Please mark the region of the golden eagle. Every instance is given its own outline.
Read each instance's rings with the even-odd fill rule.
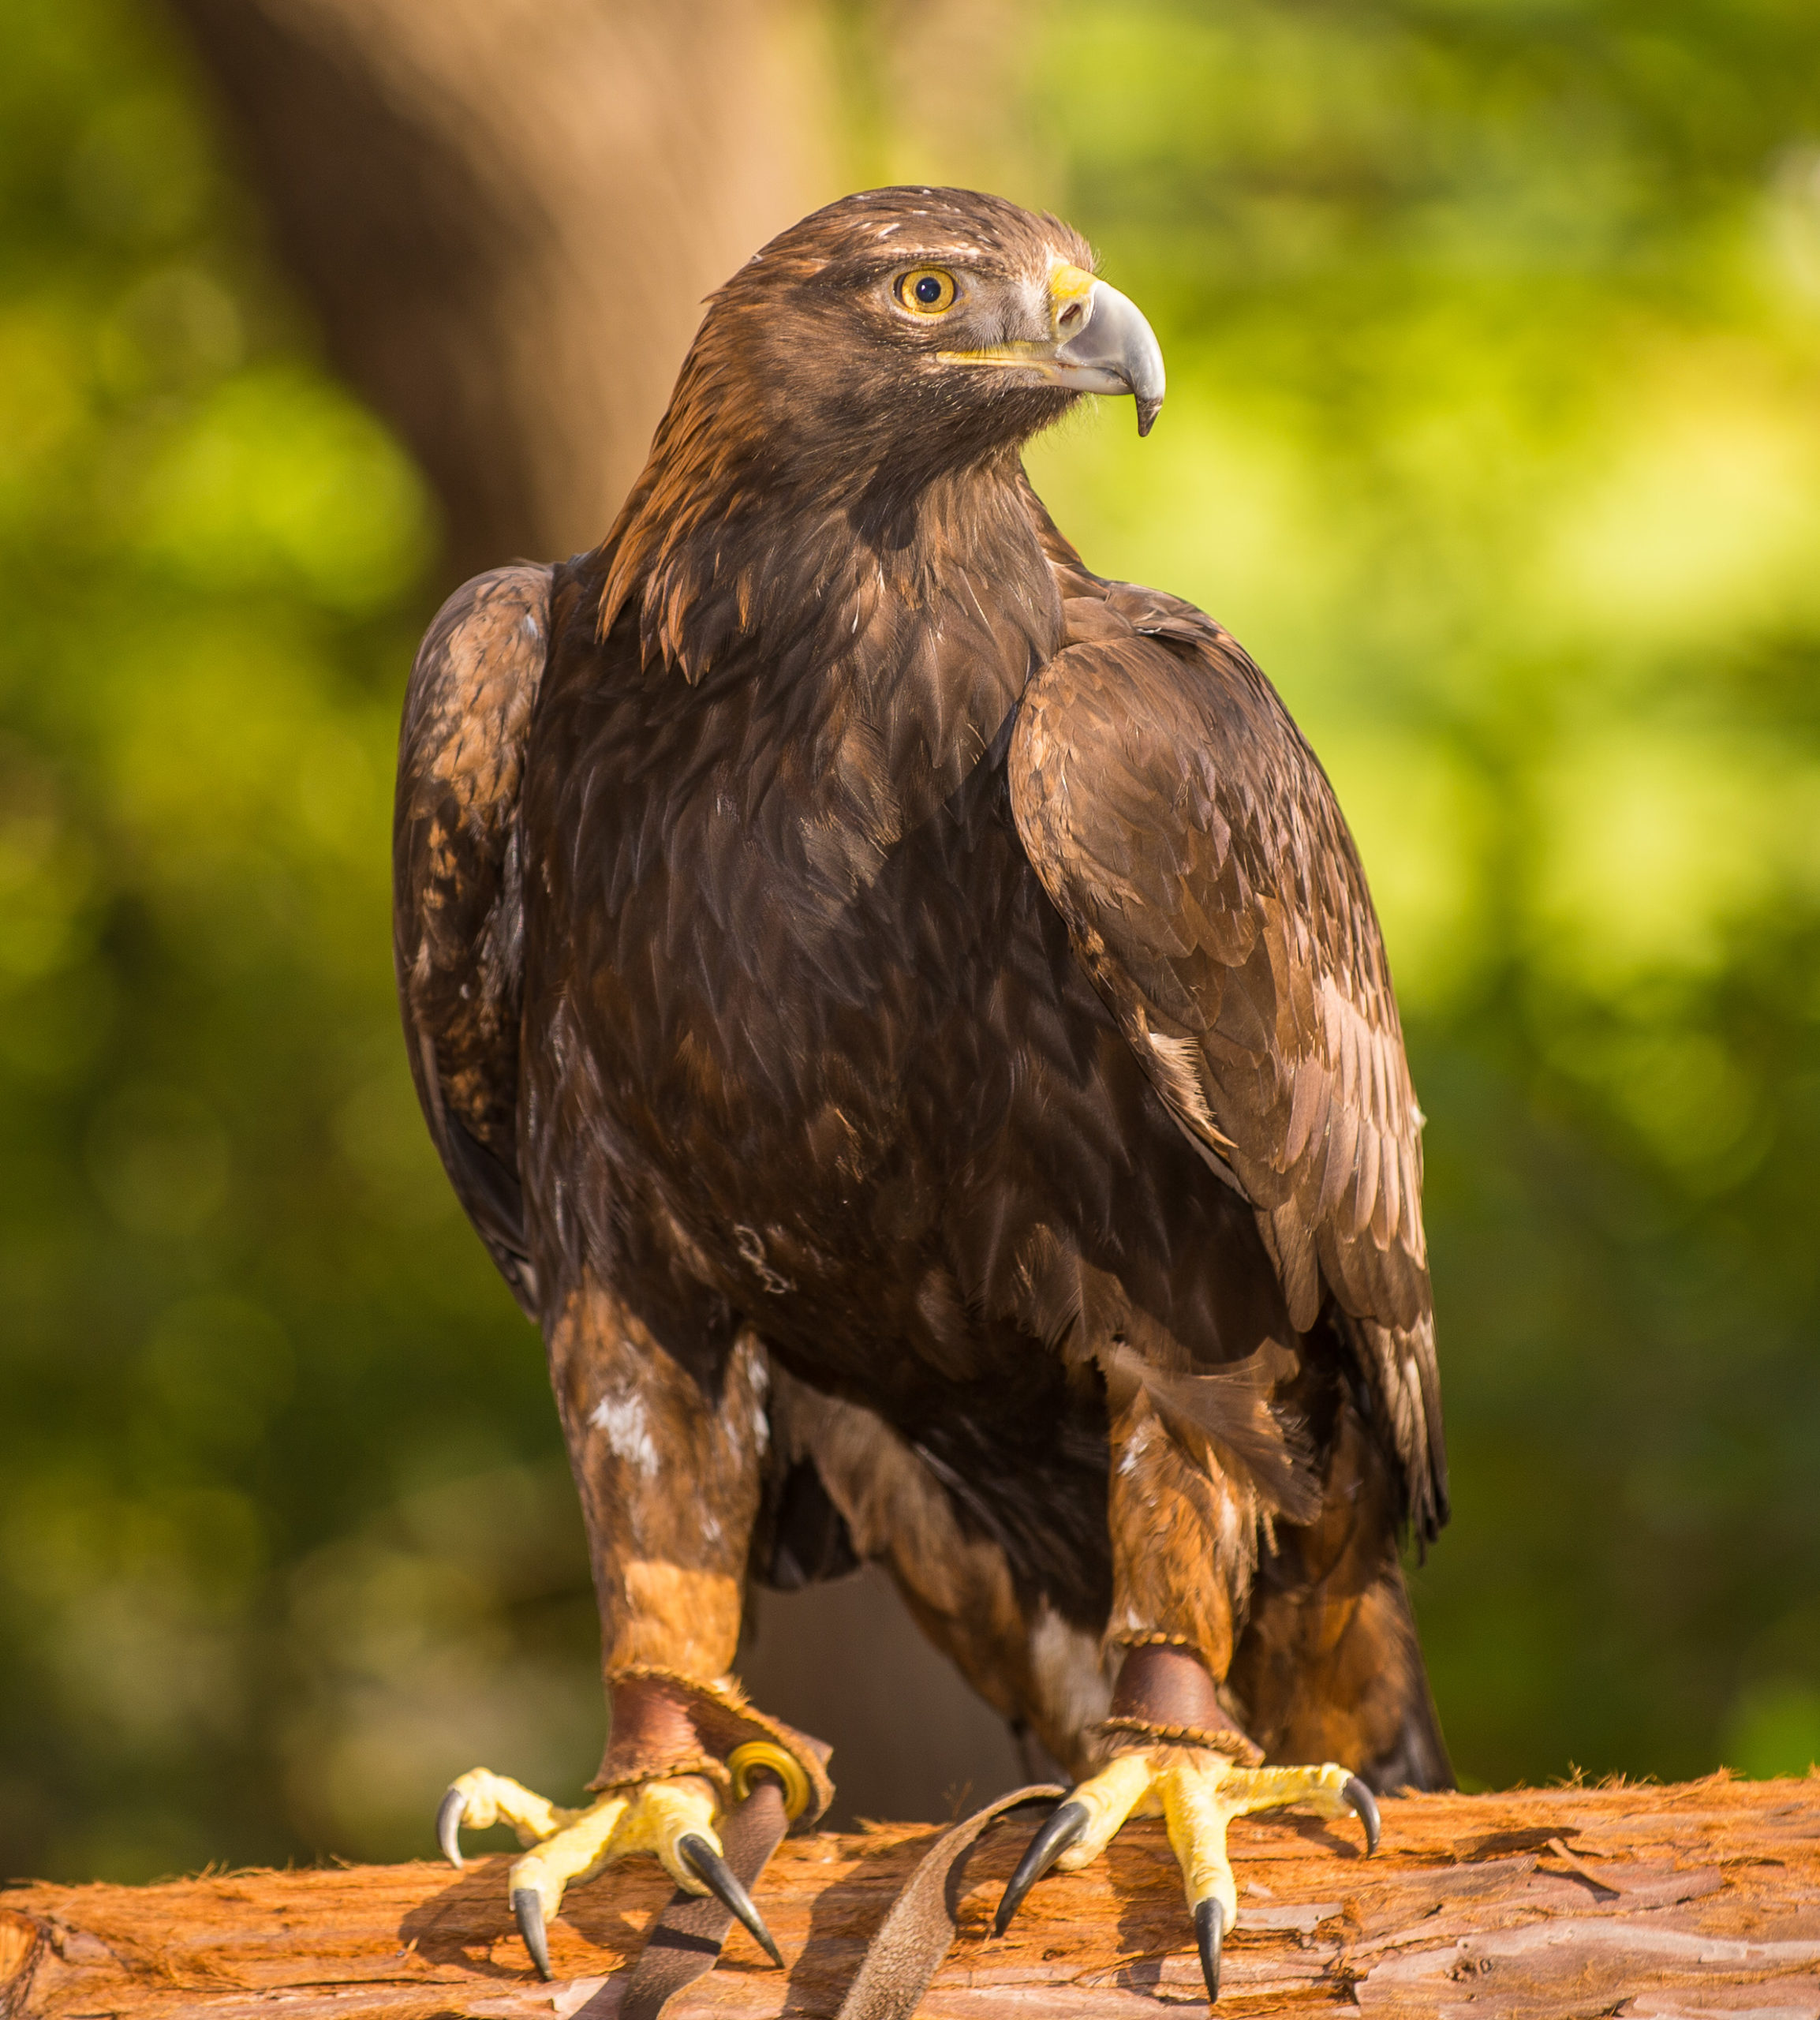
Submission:
[[[1420,1118],[1366,880],[1326,777],[1269,683],[1225,630],[1179,599],[1093,574],[1049,518],[1023,472],[1022,447],[1088,393],[1130,392],[1147,432],[1164,391],[1157,339],[1068,226],[972,192],[898,187],[835,202],[768,244],[711,301],[639,481],[600,546],[559,565],[503,567],[458,590],[423,642],[405,704],[395,828],[395,956],[413,1071],[436,1145],[466,1210],[544,1338],[591,1543],[611,1733],[590,1807],[568,1812],[484,1769],[462,1776],[443,1805],[442,1839],[503,1816],[531,1848],[513,1868],[513,1903],[539,1964],[565,1884],[635,1849],[763,1925],[716,1836],[729,1794],[766,1767],[811,1820],[830,1795],[820,1749],[748,1704],[731,1674],[748,1578],[791,1583],[875,1559],[976,1689],[1078,1779],[1007,1891],[1000,1925],[1042,1869],[1093,1859],[1130,1813],[1166,1815],[1209,1973],[1237,1905],[1223,1840],[1230,1816],[1286,1803],[1377,1823],[1369,1789],[1449,1783],[1397,1550],[1445,1519],[1445,1472],[1421,1202]]]

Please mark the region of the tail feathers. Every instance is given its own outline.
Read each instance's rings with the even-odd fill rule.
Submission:
[[[1379,1791],[1451,1789],[1454,1783],[1396,1544],[1399,1494],[1386,1457],[1351,1406],[1343,1407],[1326,1461],[1322,1513],[1306,1528],[1278,1523],[1273,1547],[1261,1560],[1248,1615],[1227,1679],[1246,1731],[1273,1763],[1343,1762]]]
[[[1393,1747],[1373,1759],[1360,1764],[1357,1770],[1377,1794],[1393,1794],[1408,1790],[1423,1792],[1452,1790],[1456,1785],[1453,1771],[1418,1650],[1416,1654],[1417,1687],[1406,1700],[1404,1721]]]
[[[1429,1684],[1400,1565],[1392,1558],[1367,1589],[1351,1595],[1325,1591],[1293,1595],[1260,1584],[1228,1680],[1246,1730],[1275,1764],[1336,1760],[1351,1768],[1379,1793],[1452,1789],[1455,1780]]]

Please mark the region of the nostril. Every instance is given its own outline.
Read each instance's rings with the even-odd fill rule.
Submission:
[[[1060,327],[1066,327],[1079,321],[1082,312],[1081,304],[1077,301],[1069,304],[1063,310],[1059,320]]]

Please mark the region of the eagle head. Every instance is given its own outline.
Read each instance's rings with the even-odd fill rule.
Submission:
[[[1164,360],[1151,327],[1130,300],[1093,274],[1087,243],[1061,220],[966,189],[906,186],[862,192],[813,213],[765,245],[710,299],[642,473],[604,546],[611,559],[600,610],[602,636],[634,597],[645,615],[645,649],[700,669],[718,649],[722,618],[708,615],[718,584],[745,583],[734,598],[739,630],[763,615],[761,580],[796,578],[784,562],[792,526],[812,542],[812,572],[826,567],[835,521],[895,544],[880,529],[906,524],[935,485],[993,471],[1005,492],[1022,444],[1089,393],[1134,395],[1140,433],[1148,433],[1164,397]],[[687,615],[710,643],[684,642]]]
[[[1083,393],[1134,395],[1140,433],[1148,433],[1164,396],[1164,366],[1155,335],[1133,302],[1091,272],[1092,252],[1078,234],[1059,220],[976,192],[900,186],[850,196],[809,215],[764,245],[712,300],[697,344],[725,392],[743,390],[779,459],[814,459],[828,475],[895,455],[930,470],[1021,443],[1059,417]]]

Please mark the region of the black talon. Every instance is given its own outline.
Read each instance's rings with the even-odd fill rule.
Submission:
[[[1367,1857],[1376,1853],[1380,1842],[1381,1828],[1381,1815],[1373,1794],[1357,1775],[1349,1777],[1342,1791],[1347,1801],[1359,1817],[1366,1832]]]
[[[1031,1839],[1001,1898],[994,1921],[993,1936],[1002,1936],[1032,1887],[1082,1834],[1089,1823],[1089,1809],[1082,1804],[1068,1800],[1060,1804]]]
[[[1209,2000],[1214,2003],[1219,1997],[1221,1949],[1224,1929],[1224,1911],[1217,1898],[1208,1897],[1195,1905],[1194,1917],[1197,1940]]]
[[[784,1968],[784,1960],[747,1890],[721,1856],[704,1837],[691,1832],[677,1841],[679,1853],[725,1906],[742,1924],[779,1968]]]
[[[436,1834],[439,1848],[457,1870],[464,1869],[465,1863],[460,1846],[460,1831],[465,1799],[459,1788],[451,1787],[447,1791],[439,1805],[436,1819]]]
[[[540,1977],[547,1982],[553,1978],[540,1898],[536,1889],[529,1887],[513,1888],[510,1896],[511,1906],[518,1928]]]

